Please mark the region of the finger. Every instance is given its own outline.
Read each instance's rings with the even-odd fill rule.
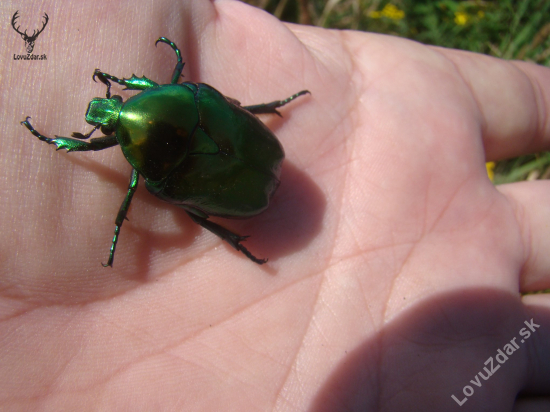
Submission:
[[[520,290],[524,292],[541,290],[550,288],[550,243],[550,199],[550,182],[546,181],[530,181],[498,186],[498,188],[510,201],[515,213],[523,243],[524,264],[520,279]]]
[[[452,61],[464,80],[465,86],[469,88],[476,102],[481,118],[483,139],[487,160],[496,160],[544,150],[550,147],[550,126],[547,102],[550,102],[550,69],[525,62],[503,60],[473,53],[448,49],[438,49]]]
[[[526,310],[527,320],[525,324],[526,328],[519,332],[525,338],[520,341],[525,343],[527,351],[527,378],[523,391],[528,394],[543,395],[550,395],[550,356],[548,350],[548,342],[550,338],[550,295],[546,294],[524,296],[523,300]],[[538,409],[541,410],[549,410],[547,409]]]
[[[523,255],[523,264],[519,280],[519,287],[521,292],[537,291],[550,288],[550,256],[548,252],[550,244],[550,207],[550,181],[533,181],[509,184],[496,187],[502,194],[507,197],[513,209],[522,241],[521,248]],[[546,348],[550,337],[550,295],[545,294],[527,295],[522,298],[527,314],[527,320],[532,320],[537,326],[532,326],[532,338],[525,340],[527,351],[527,381],[523,390],[528,394],[548,394],[550,390],[550,357]]]

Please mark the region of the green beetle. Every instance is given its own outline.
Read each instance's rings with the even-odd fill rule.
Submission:
[[[86,115],[86,122],[95,127],[87,134],[73,133],[71,138],[61,137],[49,138],[36,131],[27,118],[21,123],[38,139],[68,151],[98,151],[120,144],[124,155],[133,168],[127,193],[116,217],[114,234],[106,267],[112,266],[121,226],[125,219],[140,176],[144,177],[147,190],[163,200],[181,207],[187,212],[193,221],[215,234],[256,263],[263,264],[268,259],[260,259],[251,254],[241,243],[248,236],[240,236],[209,220],[209,215],[230,218],[246,218],[259,214],[267,208],[271,198],[278,186],[284,151],[278,139],[254,114],[271,113],[280,115],[276,109],[309,92],[304,90],[284,100],[244,107],[237,101],[226,97],[207,84],[188,82],[177,84],[184,66],[178,47],[164,36],[155,41],[170,45],[178,58],[170,84],[160,85],[145,77],[118,78],[96,69],[92,75],[107,86],[106,98],[94,98],[89,104]],[[125,90],[139,90],[143,91],[124,102],[121,97],[110,93],[111,81],[126,86]],[[99,127],[106,136],[87,140]]]

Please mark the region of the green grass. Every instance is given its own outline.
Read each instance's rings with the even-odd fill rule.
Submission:
[[[461,1],[420,1],[404,0],[398,1],[362,0],[248,0],[246,2],[266,10],[284,21],[332,28],[351,29],[396,35],[429,44],[472,51],[507,59],[518,59],[550,66],[550,2],[545,0]],[[550,177],[550,154],[542,153],[498,162],[494,170],[496,184],[532,179],[546,179]]]

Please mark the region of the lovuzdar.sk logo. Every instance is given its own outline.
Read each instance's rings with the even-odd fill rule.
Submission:
[[[47,60],[46,54],[38,55],[32,53],[34,49],[35,45],[35,41],[45,28],[49,20],[47,13],[44,13],[43,19],[44,19],[43,23],[41,28],[33,31],[32,35],[28,35],[27,28],[23,33],[20,29],[21,26],[15,24],[19,24],[15,21],[21,16],[18,15],[19,11],[16,11],[12,18],[11,24],[13,28],[24,40],[27,53],[26,55],[18,55],[14,54],[14,60]]]

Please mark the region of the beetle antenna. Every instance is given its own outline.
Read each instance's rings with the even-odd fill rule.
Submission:
[[[73,132],[71,136],[78,139],[86,139],[90,138],[93,133],[101,127],[101,124],[98,124],[88,133],[84,135],[84,134],[77,132]]]

